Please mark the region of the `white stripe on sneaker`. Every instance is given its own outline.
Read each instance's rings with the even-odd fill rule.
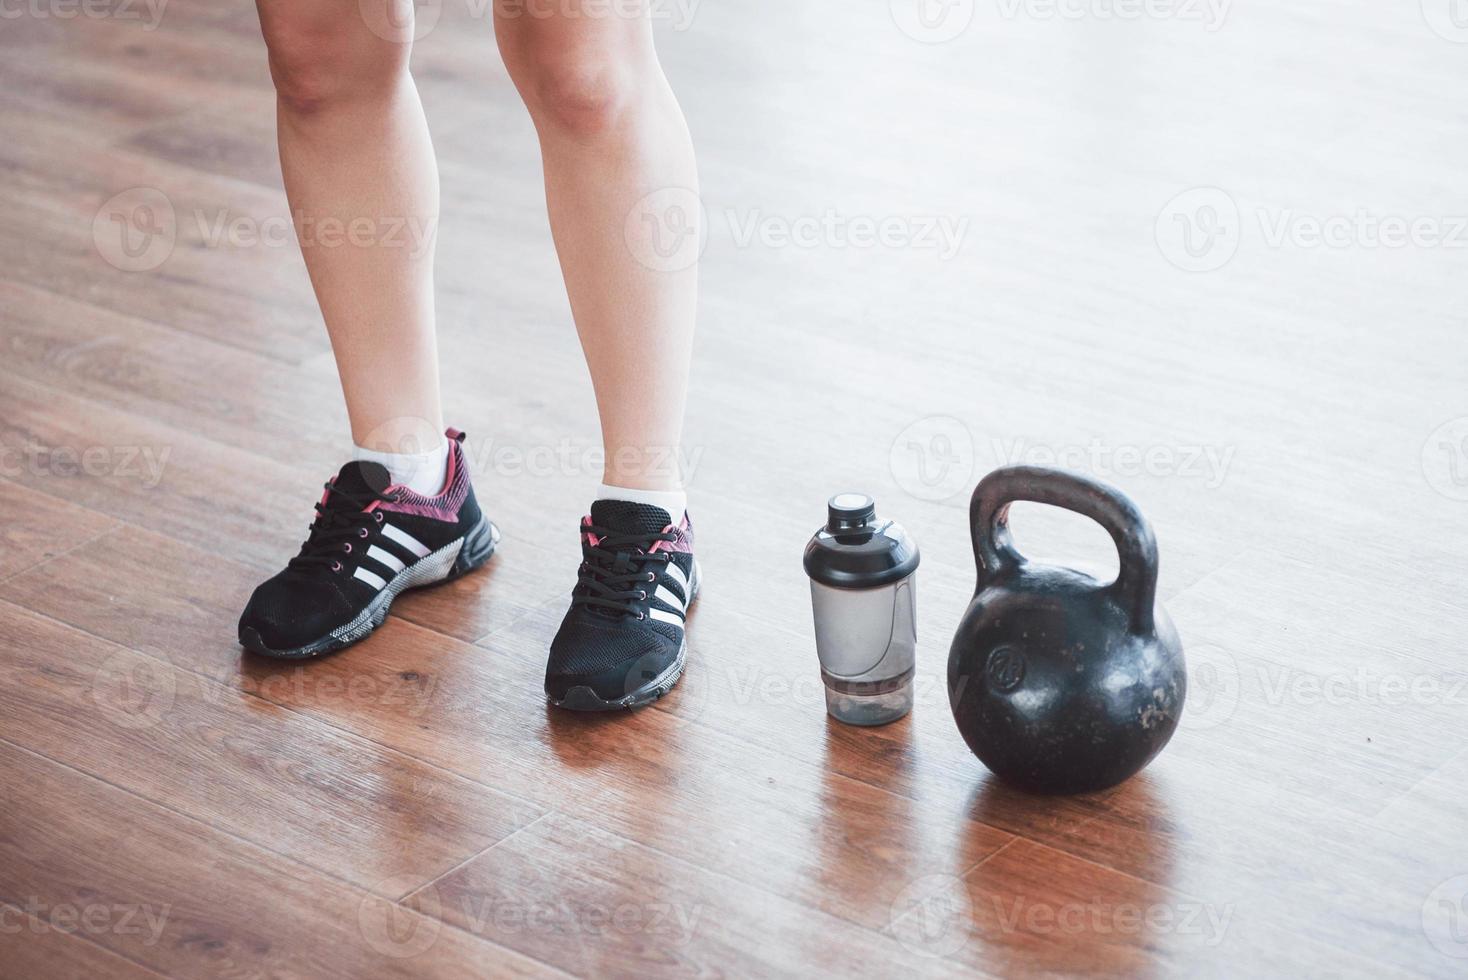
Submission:
[[[354,578],[358,579],[368,584],[375,590],[379,591],[386,585],[386,581],[374,573],[359,566],[354,573]]]
[[[404,562],[396,556],[373,544],[367,552],[365,556],[388,568],[395,573],[403,570],[406,566]]]
[[[684,627],[684,621],[682,617],[676,614],[655,608],[650,608],[647,614],[649,618],[671,624],[681,628]]]
[[[670,561],[666,567],[665,572],[679,585],[680,589],[686,596],[689,590],[689,584],[687,579],[680,567]]]
[[[654,593],[654,597],[668,605],[681,614],[685,611],[685,603],[675,594],[664,586],[659,585]]]
[[[429,554],[431,550],[409,534],[390,524],[385,523],[382,527],[383,535],[406,548],[418,557],[421,558]]]

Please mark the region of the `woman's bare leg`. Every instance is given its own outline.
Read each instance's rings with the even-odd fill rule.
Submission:
[[[438,176],[427,124],[408,66],[412,25],[400,25],[400,36],[390,30],[394,17],[411,16],[411,4],[384,0],[256,0],[277,92],[279,149],[287,193],[309,273],[330,336],[357,446],[407,454],[443,445],[432,274],[439,195]]]
[[[685,120],[658,62],[645,5],[639,16],[627,16],[628,3],[593,3],[583,8],[579,0],[497,0],[496,33],[504,61],[535,122],[540,139],[551,225],[582,346],[592,375],[606,452],[605,483],[619,487],[664,490],[682,489],[682,475],[674,465],[681,439],[697,299],[697,269],[692,262],[658,263],[631,234],[654,236],[658,229],[641,227],[635,212],[649,193],[671,193],[674,206],[696,194],[697,178],[692,146]],[[680,216],[697,221],[697,208],[688,208]]]

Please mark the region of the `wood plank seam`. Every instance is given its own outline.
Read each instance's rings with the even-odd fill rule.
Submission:
[[[170,975],[161,972],[147,964],[135,959],[127,953],[107,947],[98,942],[84,929],[77,929],[70,932],[61,933],[69,938],[83,942],[110,955],[129,963],[150,974],[160,977],[167,977]],[[29,920],[36,921],[41,921],[21,907],[11,902],[0,900],[0,908],[12,909],[24,916]]]
[[[79,543],[6,575],[0,576],[0,585],[41,568],[58,559],[66,557],[76,551],[93,544],[121,530],[125,526],[123,522],[104,514],[96,515],[115,522],[113,527],[90,537]],[[91,513],[98,513],[80,505],[72,504]]]
[[[508,841],[557,812],[550,809],[540,815],[501,839],[491,843],[452,867],[428,881],[412,889],[393,900],[394,904],[403,905],[416,894],[435,885],[463,868],[499,845]]]
[[[292,368],[301,368],[304,362],[292,361],[272,354],[266,350],[231,343],[215,336],[194,332],[170,323],[157,320],[133,310],[119,310],[104,306],[85,297],[58,292],[43,283],[28,279],[21,279],[0,270],[0,280],[51,297],[69,304],[87,308],[109,316],[138,322],[173,335],[181,341],[200,342],[217,348],[220,353],[241,354],[257,357],[265,361]],[[107,339],[99,336],[98,341]],[[323,353],[330,355],[329,349]]]
[[[352,739],[368,742],[394,754],[410,758],[426,766],[455,778],[465,780],[477,786],[497,792],[493,786],[470,777],[444,768],[401,749],[380,741],[339,726],[326,719],[299,710],[291,706],[265,698],[253,692],[249,692],[239,688],[231,688],[236,692],[258,699],[264,703],[302,716],[309,721],[335,732],[344,734]],[[225,687],[229,687],[201,672],[190,667],[174,664],[169,660],[154,655],[97,635],[85,629],[54,618],[44,613],[33,610],[0,596],[0,604],[9,605],[23,610],[29,615],[35,616],[57,624],[65,629],[98,639],[111,646],[129,650],[134,653],[174,669],[182,671],[199,677],[208,682]],[[872,933],[880,935],[881,931],[854,920],[845,919],[795,898],[790,899],[815,914],[828,915]],[[737,878],[720,870],[699,865],[691,865],[710,874],[751,887],[766,894],[776,894],[763,886]],[[1005,844],[1013,843],[1020,836],[1010,831],[974,820],[970,817],[960,816],[959,820],[1005,835],[1012,839]],[[686,864],[691,864],[686,859],[667,851],[651,843],[638,840],[633,842],[666,858]],[[861,786],[877,790],[885,795],[908,802],[914,802],[907,798],[881,787],[872,787],[866,783],[842,774],[836,774],[835,778],[849,781]],[[623,839],[629,839],[620,834],[599,825],[593,823],[604,832]],[[796,764],[809,768],[819,768],[810,763],[800,762]],[[531,823],[537,822],[555,810],[551,809]],[[206,822],[192,817],[188,818],[207,826],[213,826]],[[342,881],[339,877],[328,872],[322,872],[335,880]],[[1104,865],[1100,865],[1077,858],[1087,863],[1106,870]],[[8,739],[0,735],[0,742],[11,744]],[[271,850],[263,845],[252,844],[264,850]],[[233,837],[237,836],[221,828],[217,828]],[[115,787],[133,795],[138,795],[120,787]],[[280,855],[288,860],[296,860],[286,855]],[[50,760],[61,765],[67,765],[57,760]],[[39,753],[31,753],[46,758],[50,758]],[[408,623],[407,625],[419,628],[416,624]],[[24,748],[17,744],[16,748]],[[139,795],[140,799],[148,799]],[[83,772],[82,775],[90,775]],[[98,779],[103,782],[107,781]]]
[[[256,700],[299,717],[314,727],[328,731],[347,742],[368,743],[392,755],[413,760],[452,781],[462,782],[487,791],[499,799],[508,795],[497,788],[446,769],[395,748],[364,737],[347,729],[342,729],[308,713],[299,711],[290,706],[271,701],[254,693],[222,683],[201,672],[175,664],[171,661],[127,646],[56,619],[45,613],[34,610],[0,596],[0,605],[22,610],[26,615],[51,623],[64,630],[92,638],[111,648],[128,651],[173,670],[189,674],[203,682],[227,691]],[[63,761],[34,750],[25,749],[31,753],[95,779],[121,791],[145,800],[238,839],[297,863],[297,859],[268,845],[251,841],[226,828],[188,814],[160,801],[156,801],[99,776],[93,776]],[[312,869],[354,888],[358,886],[328,870],[307,864]],[[544,818],[552,810],[546,810],[525,825],[507,835],[504,840]],[[22,749],[26,748],[0,734],[0,741]],[[521,801],[523,805],[538,808],[532,801]]]
[[[154,800],[42,753],[27,748],[0,734],[0,743],[24,754],[36,757],[74,773],[83,779],[97,782],[140,801],[145,805],[167,812],[222,835],[249,849],[273,855],[291,864],[308,870],[339,885],[348,891],[360,896],[364,901],[370,898],[387,899],[348,881],[335,874],[308,864],[199,818]],[[509,954],[523,956],[564,975],[564,971],[529,954],[507,947],[440,918],[440,925],[454,930],[478,942]]]
[[[98,636],[85,629],[56,619],[44,613],[33,610],[11,600],[0,598],[0,602],[23,609],[28,613],[56,623],[63,628],[93,637],[111,646],[129,650],[140,655],[164,664],[174,669],[186,671],[210,683],[216,684],[282,709],[300,715],[313,722],[353,739],[361,739],[393,753],[413,759],[421,764],[442,772],[453,778],[465,779],[474,784],[492,790],[494,787],[438,766],[430,761],[382,742],[361,735],[346,728],[342,728],[307,712],[302,712],[291,706],[265,698],[253,692],[249,692],[237,687],[223,684],[204,673],[187,666],[176,665],[170,661],[118,643],[105,637]],[[1009,835],[1011,839],[1007,841],[998,849],[974,865],[975,868],[1019,840],[1024,840],[1048,850],[1074,858],[1092,866],[1104,869],[1142,883],[1158,887],[1168,887],[1162,883],[1149,881],[1131,874],[1122,869],[1116,868],[1104,863],[1081,857],[1052,847],[1040,840],[1027,836],[1022,832],[1011,831],[964,816],[958,819]],[[920,802],[891,789],[847,774],[838,774],[838,778],[847,779],[889,796],[911,802]],[[737,733],[726,732],[701,719],[679,719],[699,725],[726,736],[732,737],[754,748],[759,748]],[[665,852],[653,844],[640,841],[636,842],[670,859],[682,861],[677,855]],[[1078,822],[1072,830],[1076,830],[1101,818],[1105,813],[1096,813]],[[554,810],[548,811],[501,840],[506,840],[542,819]],[[436,635],[444,635],[427,627],[405,620],[406,625],[425,630]],[[705,868],[708,872],[733,880],[739,880],[715,869]],[[415,893],[426,886],[420,886],[397,900],[398,905]],[[800,901],[802,906],[823,914],[828,914],[819,909]],[[536,611],[532,610],[517,618],[516,623]],[[456,870],[473,859],[472,855],[468,860],[462,862],[452,870]],[[674,717],[678,717],[675,712],[655,706]],[[859,923],[852,923],[873,932],[878,931]],[[973,867],[964,871],[960,878],[971,872]],[[448,872],[436,877],[433,881],[441,880]],[[482,850],[487,851],[496,845],[492,844]],[[606,832],[615,834],[616,832],[601,828]],[[115,528],[106,533],[114,533],[117,529]],[[289,859],[288,855],[281,855]],[[336,878],[335,874],[330,876]]]
[[[288,711],[301,715],[330,729],[373,744],[460,779],[467,779],[474,784],[493,790],[492,786],[443,768],[430,761],[391,745],[338,726],[317,716],[280,702],[271,700],[253,692],[229,685],[221,685],[237,692]],[[221,683],[207,674],[188,665],[175,664],[171,661],[96,634],[84,628],[57,619],[43,612],[30,609],[22,604],[0,596],[0,602],[23,609],[28,613],[58,624],[66,629],[93,637],[110,645],[129,650],[140,655],[178,670],[182,670],[215,684]],[[836,774],[836,777],[876,791],[892,798],[915,803],[920,801],[887,788],[846,774]],[[1017,838],[1024,836],[1000,827],[979,821],[967,816],[959,816],[960,820]],[[750,744],[737,735],[733,735],[698,719],[690,721],[727,737],[733,737],[746,744]],[[403,620],[404,625],[440,636],[446,635],[409,620]],[[815,768],[813,763],[799,762],[804,767]],[[1083,825],[1096,817],[1092,816],[1077,825]],[[666,712],[677,719],[677,714]],[[686,723],[691,720],[678,718]]]
[[[156,427],[166,430],[163,435],[174,434],[181,437],[174,442],[193,440],[207,442],[227,448],[233,452],[268,463],[277,463],[277,460],[253,449],[205,436],[152,416],[144,415],[132,408],[105,401],[86,393],[65,388],[15,372],[7,367],[0,366],[0,374],[8,375],[33,386],[61,394],[125,417],[146,427]]]

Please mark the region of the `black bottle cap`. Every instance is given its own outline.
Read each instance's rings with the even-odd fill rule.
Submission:
[[[835,494],[828,502],[828,515],[827,530],[833,534],[863,526],[875,519],[875,506],[872,498],[864,494],[852,492]]]
[[[837,588],[854,589],[875,588],[905,578],[917,568],[920,558],[917,546],[903,528],[894,522],[877,518],[874,502],[870,496],[855,492],[835,494],[828,502],[828,519],[826,525],[818,530],[806,547],[803,566],[811,579],[821,584]]]

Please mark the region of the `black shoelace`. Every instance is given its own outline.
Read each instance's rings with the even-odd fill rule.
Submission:
[[[647,601],[659,574],[648,567],[653,562],[665,567],[672,558],[668,552],[648,553],[657,542],[671,542],[677,539],[673,531],[635,534],[622,533],[597,525],[577,525],[582,534],[590,533],[598,539],[597,545],[585,547],[585,559],[579,569],[579,585],[572,599],[572,606],[588,606],[614,614],[646,618],[637,604]]]
[[[329,494],[326,505],[318,502],[315,507],[317,516],[310,528],[310,533],[299,554],[290,560],[288,568],[297,569],[325,566],[334,571],[342,571],[341,556],[353,553],[359,539],[366,540],[370,535],[372,525],[382,523],[380,511],[367,512],[366,508],[376,501],[389,502],[396,499],[393,495],[369,492],[362,494],[346,493],[330,482],[324,485]]]

